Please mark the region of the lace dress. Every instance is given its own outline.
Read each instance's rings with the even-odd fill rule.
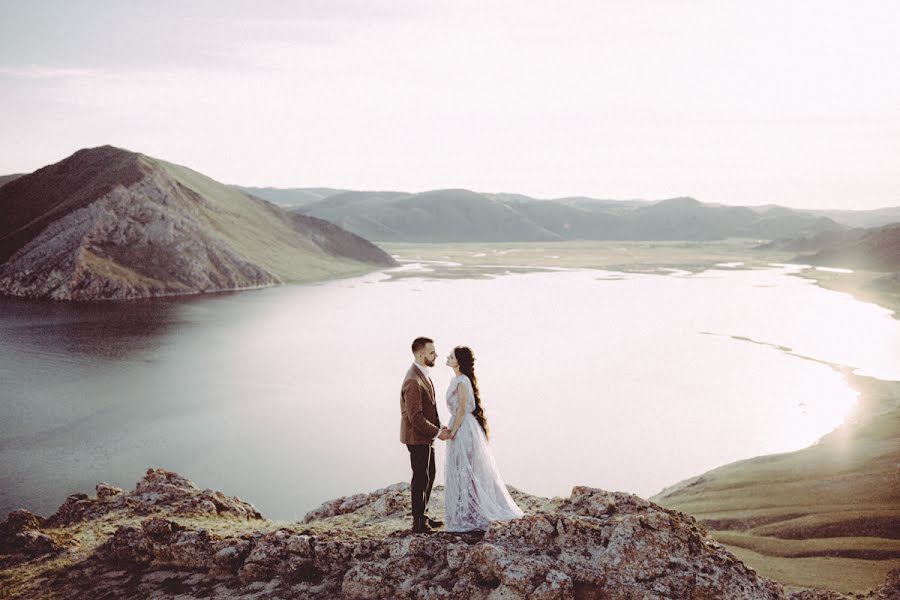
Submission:
[[[447,442],[445,465],[445,531],[456,531],[485,530],[490,521],[521,517],[524,513],[516,504],[508,492],[497,467],[491,450],[483,430],[472,413],[475,408],[474,394],[470,380],[466,375],[460,375],[451,381],[446,397],[447,406],[453,416],[448,427],[454,428],[459,401],[457,388],[460,383],[467,387],[467,405],[463,420],[454,439]]]

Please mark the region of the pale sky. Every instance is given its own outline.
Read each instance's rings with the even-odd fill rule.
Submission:
[[[429,1],[422,0],[222,1],[0,1],[0,174],[32,171],[84,147],[111,144],[188,166],[223,182],[247,185],[417,191],[460,187],[485,192],[515,192],[541,198],[581,195],[603,198],[663,198],[689,194],[705,202],[748,205],[772,203],[805,208],[871,208],[900,205],[900,1],[762,0]]]

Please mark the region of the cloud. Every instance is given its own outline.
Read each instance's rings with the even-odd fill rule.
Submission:
[[[0,77],[5,77],[17,79],[30,79],[47,80],[89,77],[99,75],[101,71],[95,69],[75,68],[69,68],[32,64],[27,65],[11,66],[0,66]]]

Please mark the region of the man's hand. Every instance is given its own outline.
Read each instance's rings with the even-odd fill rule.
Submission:
[[[451,437],[449,428],[443,427],[439,430],[438,437],[441,441],[445,441]]]

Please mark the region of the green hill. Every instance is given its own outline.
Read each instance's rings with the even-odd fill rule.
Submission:
[[[675,198],[657,202],[597,200],[588,198],[565,198],[557,200],[537,200],[518,194],[484,194],[462,189],[446,189],[412,194],[401,192],[344,192],[295,209],[301,212],[331,221],[368,239],[395,242],[508,242],[586,240],[676,240],[707,241],[736,237],[773,239],[787,235],[810,235],[824,231],[837,231],[845,228],[829,219],[785,209],[763,214],[748,208],[704,204],[692,198]]]
[[[395,264],[391,257],[365,239],[315,217],[292,213],[179,165],[110,146],[81,150],[64,160],[5,184],[0,190],[0,293],[26,297],[74,300],[126,299],[230,290],[351,275]]]

